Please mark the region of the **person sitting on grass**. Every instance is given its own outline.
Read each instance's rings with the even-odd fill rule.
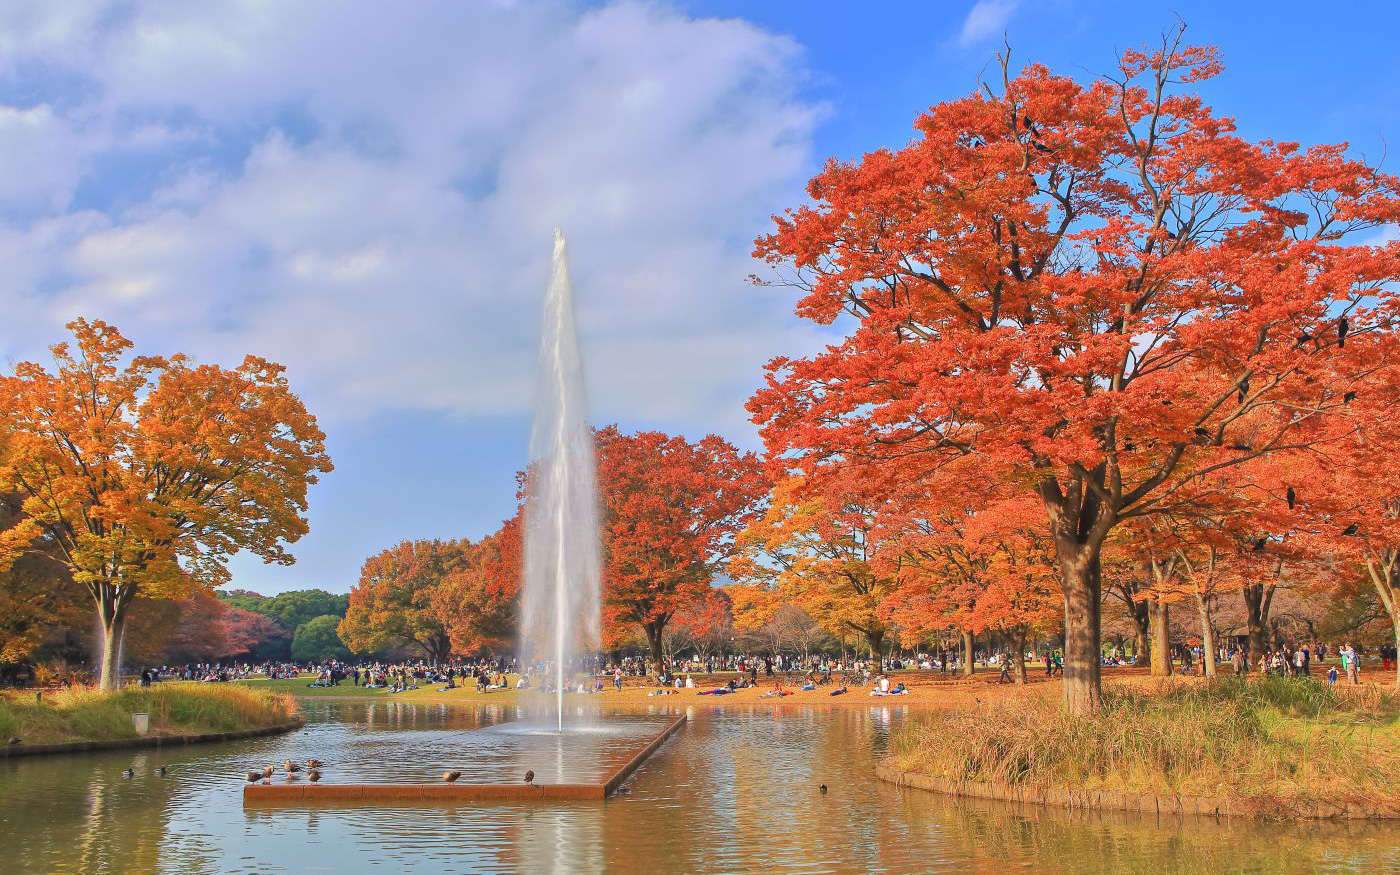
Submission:
[[[842,686],[837,689],[833,690],[829,693],[830,696],[834,696],[843,695],[847,693],[848,689],[846,686]]]
[[[878,678],[875,685],[870,692],[870,696],[882,696],[889,695],[890,687],[888,677],[881,673]]]

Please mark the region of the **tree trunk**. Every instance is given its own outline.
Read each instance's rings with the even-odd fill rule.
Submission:
[[[865,636],[870,649],[871,658],[875,661],[875,670],[878,672],[883,671],[884,666],[882,649],[885,635],[883,631],[865,631]]]
[[[1012,661],[1012,677],[1014,684],[1023,685],[1027,682],[1027,672],[1025,660],[1025,647],[1026,635],[1023,629],[1018,635],[1009,635]]]
[[[973,676],[975,672],[973,656],[975,645],[975,636],[969,630],[961,630],[964,655],[963,664],[961,673],[965,676]]]
[[[649,646],[654,669],[658,677],[664,673],[665,665],[663,646],[663,634],[666,624],[666,620],[656,619],[642,624]]]
[[[1133,602],[1130,613],[1135,629],[1135,648],[1138,666],[1151,666],[1151,655],[1149,627],[1149,603],[1144,599]]]
[[[426,653],[430,661],[436,664],[445,663],[451,656],[451,639],[444,633],[430,636],[423,645]]]
[[[1208,679],[1213,679],[1216,675],[1215,642],[1208,599],[1198,594],[1197,601],[1202,630],[1203,651],[1202,656],[1203,675]]]
[[[1250,670],[1257,670],[1263,661],[1267,646],[1267,634],[1270,605],[1276,586],[1268,584],[1255,584],[1244,587],[1242,591],[1247,610],[1247,627]]]
[[[98,675],[98,688],[102,691],[113,691],[121,688],[121,647],[127,608],[134,591],[131,587],[119,587],[108,584],[97,584],[93,593],[96,601],[99,620],[102,628],[102,644],[101,663]]]
[[[1102,585],[1100,561],[1097,552],[1082,544],[1071,554],[1062,543],[1057,548],[1065,608],[1063,701],[1070,714],[1083,715],[1094,712],[1102,704],[1100,618]]]
[[[1155,676],[1169,676],[1172,672],[1172,662],[1170,648],[1169,617],[1169,605],[1153,600],[1149,605],[1151,625],[1151,674]]]
[[[1400,690],[1400,587],[1397,587],[1397,572],[1400,572],[1400,556],[1392,549],[1367,562],[1367,569],[1382,605],[1392,621],[1394,643],[1396,648],[1394,663],[1396,675],[1395,686]]]

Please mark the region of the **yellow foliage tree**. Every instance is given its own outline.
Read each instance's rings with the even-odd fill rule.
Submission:
[[[76,582],[92,595],[104,633],[99,685],[108,690],[119,684],[117,656],[128,608],[134,597],[175,598],[228,581],[227,559],[244,549],[270,563],[289,564],[295,560],[283,547],[306,533],[306,493],[318,473],[332,470],[321,430],[283,378],[283,367],[251,355],[234,369],[195,364],[186,357],[127,356],[133,344],[107,323],[80,319],[68,324],[76,343],[52,346],[53,372],[33,362],[18,363],[12,376],[0,378],[0,413],[8,428],[0,445],[0,488],[22,494],[24,520],[0,535],[0,564],[36,549],[55,549]]]
[[[873,659],[881,662],[883,642],[890,629],[879,608],[897,584],[895,575],[877,573],[874,567],[873,512],[850,499],[834,494],[802,495],[803,484],[800,477],[790,477],[775,487],[767,512],[738,536],[736,556],[730,561],[729,572],[740,585],[730,589],[738,626],[762,625],[782,603],[800,606],[828,632],[841,638],[853,631],[866,640]],[[754,587],[761,592],[744,593],[744,587]]]

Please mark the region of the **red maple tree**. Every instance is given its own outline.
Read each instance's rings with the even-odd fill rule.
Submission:
[[[808,187],[814,203],[776,218],[776,232],[758,239],[755,251],[804,290],[796,313],[824,324],[845,316],[853,328],[844,339],[811,358],[771,362],[767,384],[749,402],[771,455],[802,471],[817,489],[825,473],[857,478],[876,499],[914,480],[931,492],[957,492],[968,476],[1017,483],[1040,499],[1065,598],[1065,702],[1073,713],[1092,711],[1100,704],[1100,562],[1105,539],[1125,519],[1162,512],[1190,482],[1257,458],[1308,445],[1311,430],[1338,412],[1367,376],[1333,364],[1349,336],[1384,330],[1396,302],[1388,284],[1400,277],[1400,244],[1358,243],[1358,233],[1400,219],[1397,179],[1347,155],[1345,147],[1248,140],[1184,87],[1221,72],[1215,49],[1183,46],[1177,30],[1152,50],[1126,52],[1115,74],[1084,85],[1034,64],[1015,76],[1003,56],[1001,81],[979,93],[935,105],[916,120],[918,138],[903,148],[877,150],[852,163],[830,162]]]
[[[596,432],[598,481],[603,503],[603,614],[605,640],[617,641],[616,626],[638,624],[645,634],[655,669],[664,670],[663,634],[669,621],[680,611],[705,600],[721,565],[732,552],[734,535],[746,524],[766,490],[762,463],[753,453],[741,452],[720,437],[709,435],[695,442],[654,431],[625,434],[613,425]]]

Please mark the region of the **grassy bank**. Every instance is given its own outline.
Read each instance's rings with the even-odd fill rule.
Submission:
[[[1079,718],[1062,714],[1057,696],[1034,693],[910,722],[894,737],[891,761],[897,769],[948,779],[1034,787],[1196,795],[1239,798],[1397,803],[1400,799],[1400,698],[1378,687],[1332,688],[1311,682],[1279,678],[1240,680],[1228,678],[1210,684],[1177,682],[1150,687],[1106,686],[1104,709],[1094,716]]]
[[[292,697],[233,684],[166,683],[146,688],[134,687],[107,693],[81,688],[43,693],[42,700],[36,704],[33,693],[9,694],[0,699],[0,740],[17,736],[25,745],[135,738],[132,714],[150,714],[150,734],[171,735],[214,733],[264,728],[287,723],[296,713],[296,703]]]

